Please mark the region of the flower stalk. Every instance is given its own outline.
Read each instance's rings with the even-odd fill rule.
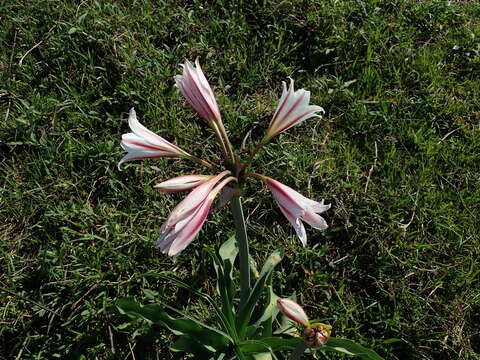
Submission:
[[[226,152],[226,159],[228,163],[229,161],[232,165],[235,164],[235,156],[233,150],[233,148],[231,144],[222,121],[220,121],[220,122],[216,124],[219,132],[219,134],[225,146]]]
[[[243,213],[242,205],[240,196],[234,196],[231,201],[231,207],[235,224],[237,245],[239,249],[240,275],[240,311],[242,311],[250,294],[250,276],[249,253],[249,248],[245,220]]]
[[[260,150],[268,141],[269,140],[265,137],[256,147],[250,154],[246,161],[242,164],[242,169],[244,169],[246,170],[250,165],[256,155]]]
[[[190,160],[208,168],[208,169],[212,169],[215,167],[212,164],[207,161],[200,158],[196,157],[192,155],[190,155],[189,160]]]

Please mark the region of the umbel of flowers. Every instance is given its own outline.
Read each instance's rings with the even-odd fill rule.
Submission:
[[[177,205],[160,228],[160,237],[154,244],[169,256],[176,256],[193,241],[206,220],[212,204],[218,193],[230,182],[241,183],[248,178],[257,178],[265,182],[272,194],[280,210],[295,230],[301,242],[305,247],[307,239],[304,222],[316,229],[323,230],[329,226],[320,215],[331,207],[322,201],[318,202],[307,198],[288,186],[264,175],[246,171],[259,150],[275,136],[312,117],[320,117],[324,110],[320,106],[310,105],[310,92],[303,89],[294,91],[294,82],[290,79],[289,87],[283,82],[283,91],[269,126],[263,138],[245,161],[241,163],[230,142],[221,118],[221,114],[213,92],[203,72],[197,59],[194,66],[188,59],[183,65],[183,74],[175,76],[176,85],[192,108],[205,120],[215,133],[219,142],[225,162],[219,166],[215,166],[190,154],[144,127],[138,120],[134,108],[130,110],[129,125],[132,132],[122,135],[121,147],[128,153],[119,161],[119,166],[128,161],[152,158],[181,158],[196,162],[211,170],[220,168],[223,164],[225,170],[217,174],[191,174],[175,177],[153,187],[165,193],[190,191],[189,195]]]
[[[213,327],[168,305],[162,306],[154,304],[143,306],[132,299],[121,299],[116,304],[121,312],[135,318],[141,318],[168,328],[179,337],[170,349],[191,353],[195,358],[214,360],[238,359],[242,360],[278,358],[276,352],[291,351],[289,359],[300,359],[305,351],[316,349],[360,356],[365,359],[382,360],[376,353],[348,340],[330,337],[331,326],[310,321],[300,305],[293,300],[279,298],[273,291],[272,279],[274,267],[281,261],[282,251],[276,251],[268,256],[260,272],[254,271],[257,279],[250,281],[251,266],[246,226],[240,199],[241,187],[247,180],[258,179],[266,184],[281,212],[293,227],[303,246],[308,243],[304,222],[316,229],[323,230],[329,226],[320,214],[331,208],[329,204],[307,198],[288,186],[263,174],[248,171],[256,153],[275,136],[311,117],[321,117],[323,108],[310,104],[310,93],[303,89],[295,91],[292,79],[288,87],[283,82],[283,91],[274,114],[264,136],[243,162],[234,151],[229,139],[213,92],[205,77],[197,60],[195,65],[187,61],[183,64],[183,74],[175,76],[176,85],[192,108],[203,118],[216,134],[223,156],[223,164],[212,164],[208,161],[196,157],[145,128],[138,120],[133,108],[129,114],[129,125],[132,132],[122,135],[121,147],[127,152],[118,165],[128,161],[153,158],[173,158],[190,160],[207,168],[206,173],[181,175],[159,183],[153,187],[167,194],[185,191],[190,192],[171,212],[159,229],[159,236],[154,245],[169,256],[178,256],[196,237],[206,220],[217,195],[222,191],[224,200],[230,201],[236,230],[235,236],[224,242],[217,253],[205,250],[214,262],[217,279],[216,290],[220,298],[220,304],[207,295],[193,289],[178,279],[166,277],[170,281],[193,292],[209,303],[219,326]],[[287,323],[287,328],[293,328],[286,318],[303,326],[303,337],[284,338],[284,327],[274,330],[274,325]],[[234,264],[239,258],[240,297],[236,297]],[[284,315],[286,321],[275,322],[279,312]],[[174,319],[165,309],[182,316]]]

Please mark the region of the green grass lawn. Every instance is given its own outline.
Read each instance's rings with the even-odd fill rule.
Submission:
[[[332,325],[334,336],[347,337],[372,348],[387,359],[480,359],[480,4],[476,1],[399,0],[233,1],[8,1],[0,3],[0,359],[174,359],[168,348],[173,338],[168,332],[121,316],[113,305],[117,298],[133,296],[143,303],[164,301],[208,321],[212,312],[198,298],[162,279],[158,274],[175,274],[205,293],[214,294],[213,271],[201,249],[218,247],[235,228],[228,208],[212,213],[198,238],[174,262],[152,246],[159,226],[182,195],[162,195],[151,188],[155,183],[176,175],[202,171],[189,163],[164,159],[127,163],[120,172],[116,167],[123,154],[118,144],[122,133],[128,132],[127,111],[134,105],[140,120],[151,129],[195,155],[216,162],[220,151],[208,127],[187,105],[174,85],[173,75],[181,73],[179,63],[198,56],[218,98],[227,131],[237,149],[249,131],[243,158],[264,134],[281,93],[281,82],[293,77],[297,87],[311,90],[313,103],[326,108],[324,119],[311,119],[275,138],[254,162],[255,169],[294,188],[310,198],[324,199],[333,206],[325,215],[330,228],[323,232],[308,229],[309,245],[304,249],[264,186],[257,181],[250,182],[244,200],[253,257],[260,263],[273,250],[282,246],[287,253],[274,275],[275,292],[286,297],[294,291],[310,315]]]

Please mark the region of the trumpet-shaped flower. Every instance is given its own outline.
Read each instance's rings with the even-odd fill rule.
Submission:
[[[135,110],[132,108],[129,113],[129,127],[133,131],[122,135],[121,147],[128,153],[120,161],[118,166],[125,162],[134,160],[150,158],[187,158],[191,157],[188,153],[149,130],[138,121]]]
[[[219,184],[215,186],[230,171],[225,171],[198,186],[182,201],[178,204],[161,227],[159,231],[160,236],[155,245],[170,256],[176,255],[192,242],[205,222],[215,197],[222,188],[229,182],[236,178],[228,177]]]
[[[288,90],[285,82],[282,82],[283,86],[283,91],[278,106],[267,131],[265,138],[267,140],[283,132],[293,126],[300,123],[309,118],[314,117],[321,117],[318,112],[324,113],[324,109],[322,107],[315,105],[309,105],[310,97],[310,92],[303,89],[294,91],[294,81],[290,78],[290,85]]]
[[[183,74],[174,76],[177,88],[178,87],[185,98],[195,111],[206,120],[212,122],[221,122],[221,115],[213,92],[204,74],[203,73],[197,57],[194,66],[190,61],[186,60],[184,64],[180,64],[183,68]]]
[[[306,232],[302,221],[304,221],[314,228],[321,230],[328,228],[326,221],[318,214],[327,211],[331,205],[325,205],[323,200],[319,202],[309,199],[305,197],[291,188],[273,179],[264,176],[260,176],[267,184],[277,204],[284,215],[294,228],[304,247],[306,245],[307,239]]]
[[[193,174],[191,175],[186,175],[173,178],[165,181],[154,186],[154,188],[159,190],[165,193],[175,193],[184,191],[192,189],[209,180],[213,178],[213,175],[199,175]]]
[[[277,300],[277,305],[280,311],[286,316],[292,320],[304,326],[309,326],[309,321],[308,317],[302,307],[296,302],[290,299],[286,298],[282,298]]]

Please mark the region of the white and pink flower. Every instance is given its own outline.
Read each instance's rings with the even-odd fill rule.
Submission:
[[[197,57],[194,66],[190,61],[186,60],[184,64],[180,64],[183,68],[183,74],[174,76],[177,86],[187,101],[198,114],[206,120],[210,122],[219,123],[221,122],[221,115],[213,92],[201,68]]]
[[[133,131],[122,135],[121,147],[128,153],[118,162],[118,167],[125,162],[134,160],[152,158],[187,158],[191,157],[188,153],[149,130],[138,121],[135,110],[132,108],[129,113],[129,127]]]
[[[160,236],[155,245],[170,256],[177,255],[191,243],[201,229],[207,217],[214,199],[217,194],[227,183],[236,179],[233,177],[229,177],[223,180],[220,184],[215,185],[225,176],[231,172],[225,171],[198,186],[182,201],[178,204],[160,228],[159,232]]]
[[[330,204],[326,205],[322,199],[321,203],[307,198],[291,188],[271,178],[260,175],[259,177],[266,182],[277,204],[284,215],[294,228],[303,245],[306,246],[307,238],[305,228],[302,222],[303,221],[307,223],[315,229],[323,230],[329,227],[326,222],[319,214],[328,210],[331,206]]]
[[[310,97],[310,92],[303,89],[294,91],[294,81],[290,78],[290,85],[288,90],[285,82],[282,82],[283,86],[283,91],[278,106],[267,131],[265,137],[267,140],[279,134],[311,117],[320,117],[322,116],[316,113],[324,113],[324,109],[322,107],[315,105],[309,105]]]
[[[193,189],[194,188],[213,178],[215,175],[208,175],[192,174],[190,175],[186,175],[180,176],[170,179],[158,184],[152,187],[164,193],[175,193]]]

